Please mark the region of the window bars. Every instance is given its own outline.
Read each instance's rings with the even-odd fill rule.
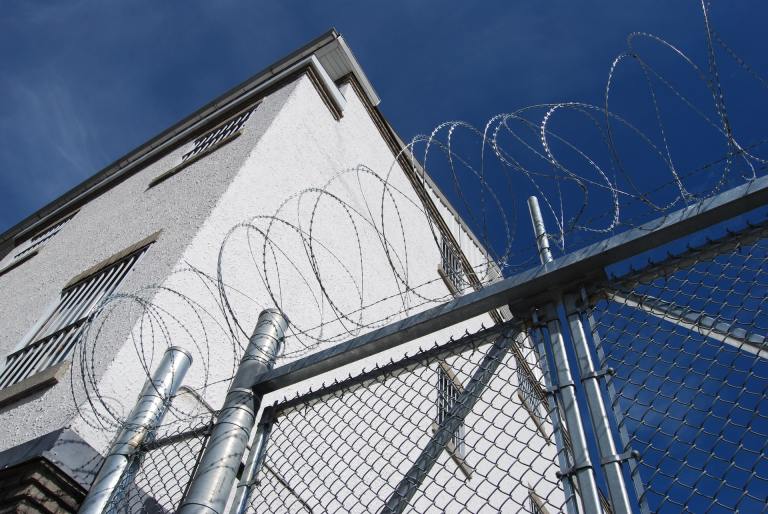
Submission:
[[[239,134],[248,118],[255,109],[255,106],[239,114],[203,135],[195,139],[193,143],[193,148],[182,156],[182,162],[186,161],[214,148]]]
[[[145,246],[116,262],[63,290],[58,304],[53,311],[35,332],[28,344],[7,356],[5,367],[0,375],[0,388],[8,387],[47,368],[58,364],[67,359],[82,335],[86,322],[103,299],[113,292],[149,247]]]
[[[522,365],[520,358],[516,356],[515,361],[516,378],[517,377],[521,401],[532,417],[536,425],[543,433],[543,427],[547,411],[547,407],[543,402],[539,392],[541,388],[537,386],[536,380],[527,366]],[[542,434],[547,437],[545,433]]]
[[[437,424],[436,428],[444,423],[460,395],[463,389],[451,370],[445,363],[441,363],[437,368]],[[464,459],[466,453],[465,442],[465,428],[462,423],[453,434],[446,449],[458,459]]]
[[[443,236],[441,239],[441,262],[440,269],[441,275],[449,288],[454,295],[459,294],[465,287],[467,283],[460,258],[456,248]]]
[[[30,239],[28,241],[21,250],[14,254],[14,260],[20,259],[41,248],[63,228],[75,215],[76,213],[68,216],[52,225]]]

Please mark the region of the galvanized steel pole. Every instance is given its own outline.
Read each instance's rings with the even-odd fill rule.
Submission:
[[[234,501],[230,510],[230,514],[244,514],[247,509],[247,505],[250,495],[252,489],[257,480],[265,459],[267,447],[275,415],[274,407],[268,407],[263,410],[261,420],[258,425],[257,432],[254,438],[245,467],[237,487]]]
[[[590,346],[583,327],[579,305],[579,299],[574,295],[569,295],[566,299],[566,309],[571,336],[573,341],[579,367],[579,371],[584,389],[596,438],[597,445],[611,500],[611,505],[615,514],[629,514],[633,512],[622,470],[622,458],[618,455],[604,399],[599,382],[600,377],[594,364]]]
[[[568,471],[570,467],[568,453],[563,432],[562,423],[559,417],[557,401],[552,376],[549,371],[549,365],[546,358],[547,352],[544,341],[544,337],[541,329],[534,329],[530,337],[534,340],[540,360],[540,366],[546,389],[548,393],[547,399],[552,403],[548,407],[548,413],[550,417],[557,450],[557,457],[561,472],[564,473]],[[568,514],[578,514],[578,508],[574,491],[570,480],[566,480],[562,483],[565,494],[565,509]],[[538,319],[534,318],[534,323],[538,325]]]
[[[101,514],[107,507],[131,462],[131,458],[162,418],[166,410],[167,402],[177,391],[192,361],[192,357],[186,350],[176,347],[170,347],[166,351],[158,367],[151,378],[147,379],[134,408],[126,420],[124,426],[109,451],[100,470],[80,508],[80,514]]]
[[[527,201],[528,206],[538,250],[541,262],[544,264],[551,262],[553,258],[550,248],[546,230],[537,197],[535,196],[530,196]]]
[[[568,471],[576,476],[581,502],[586,514],[598,514],[602,512],[597,485],[592,464],[589,454],[583,422],[576,395],[576,386],[571,371],[564,340],[561,332],[560,323],[555,313],[550,313],[551,320],[547,323],[554,363],[558,391],[563,407],[565,422],[571,438],[573,457],[573,469]]]
[[[558,315],[558,308],[553,308],[547,314],[547,326],[554,365],[554,373],[552,377],[557,379],[557,394],[561,399],[565,424],[570,435],[573,455],[573,469],[567,471],[576,477],[582,505],[587,514],[596,514],[602,512],[597,485],[589,454],[584,427],[576,395],[575,385],[568,360],[567,353]],[[541,263],[546,264],[554,261],[549,246],[548,238],[537,198],[531,195],[527,201]],[[570,480],[570,476],[565,476],[564,480]],[[562,300],[557,302],[562,306]]]
[[[223,407],[219,415],[188,491],[178,511],[183,514],[224,514],[244,454],[253,428],[262,397],[253,392],[254,378],[272,368],[281,349],[288,321],[278,310],[268,309],[261,313],[247,348],[227,393]]]

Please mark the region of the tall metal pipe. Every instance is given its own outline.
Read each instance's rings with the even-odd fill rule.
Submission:
[[[166,351],[158,367],[150,378],[146,381],[134,407],[125,422],[124,426],[111,447],[80,509],[80,514],[101,514],[108,505],[128,467],[133,455],[160,421],[165,413],[168,401],[177,391],[192,361],[192,355],[182,348],[170,347]]]
[[[230,510],[230,514],[242,514],[246,512],[249,498],[253,487],[257,479],[265,460],[267,451],[267,447],[275,415],[273,407],[267,407],[263,410],[261,420],[258,425],[257,432],[254,438],[245,467],[237,487],[233,504]]]
[[[605,475],[614,514],[629,514],[633,512],[622,470],[622,464],[619,458],[608,415],[597,372],[585,332],[575,296],[569,295],[566,299],[569,327],[575,350],[581,378],[584,387],[585,395],[590,412],[598,449],[601,456],[601,464]]]
[[[538,250],[540,259],[543,265],[554,260],[549,246],[549,242],[538,200],[536,196],[530,196],[527,201],[528,206]]]
[[[261,313],[247,348],[227,393],[223,407],[219,415],[189,488],[178,511],[183,514],[224,514],[238,471],[255,423],[255,417],[260,407],[262,395],[253,393],[254,377],[271,369],[281,349],[287,325],[287,319],[276,309],[268,309]]]
[[[563,408],[563,416],[571,439],[574,465],[572,472],[575,476],[578,484],[579,495],[586,514],[597,514],[602,512],[597,485],[589,453],[584,426],[576,395],[576,385],[573,379],[567,355],[565,343],[560,327],[560,322],[556,317],[547,323],[554,363],[555,373],[558,379],[558,390]]]
[[[577,399],[575,384],[568,359],[565,341],[562,334],[558,311],[564,304],[559,298],[555,305],[549,307],[547,326],[554,367],[552,378],[556,378],[557,384],[556,396],[559,396],[562,406],[564,422],[570,435],[573,455],[573,467],[563,479],[566,484],[570,481],[570,474],[575,476],[578,487],[580,499],[586,513],[595,514],[602,512],[596,480],[589,453],[584,425]],[[546,264],[553,261],[545,226],[538,201],[535,196],[530,196],[527,201],[541,264]],[[558,415],[555,410],[554,416]]]
[[[545,387],[548,392],[548,399],[550,403],[548,411],[550,418],[557,449],[558,464],[562,473],[566,473],[570,468],[565,440],[562,429],[557,402],[557,397],[554,392],[554,384],[549,369],[549,364],[546,357],[547,352],[544,340],[544,336],[541,329],[531,330],[531,336],[536,346]],[[568,514],[578,514],[578,507],[576,502],[576,498],[571,480],[566,480],[562,482],[565,495],[565,509]],[[538,323],[538,318],[533,320]]]

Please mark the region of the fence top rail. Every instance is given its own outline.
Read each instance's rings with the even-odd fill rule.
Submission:
[[[604,279],[604,269],[608,266],[752,210],[768,203],[768,176],[764,176],[624,232],[508,278],[488,285],[483,288],[334,346],[283,365],[254,377],[254,389],[262,393],[274,391],[408,342],[508,304],[513,313],[525,312],[558,292],[580,283]]]
[[[367,383],[427,365],[431,362],[437,362],[445,358],[468,351],[475,350],[492,343],[504,335],[513,336],[519,332],[520,326],[514,320],[503,324],[481,329],[474,333],[467,333],[463,336],[441,345],[436,345],[412,355],[407,355],[402,358],[361,373],[333,383],[295,397],[286,399],[274,406],[277,416],[281,415],[286,411],[306,404],[318,399],[322,399],[334,394],[353,392],[357,386],[362,386]]]

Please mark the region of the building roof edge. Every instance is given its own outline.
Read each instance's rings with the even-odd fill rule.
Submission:
[[[182,119],[141,145],[135,148],[9,228],[0,235],[0,250],[9,249],[17,237],[37,229],[41,225],[69,211],[78,200],[96,188],[107,186],[109,182],[132,172],[136,172],[142,167],[133,167],[139,160],[143,161],[157,152],[166,143],[179,136],[200,122],[215,116],[222,110],[257,87],[289,69],[325,47],[335,43],[344,58],[340,60],[348,67],[347,73],[354,73],[372,104],[377,105],[380,100],[356,59],[336,28],[331,28],[323,34],[220,95],[213,100]],[[0,256],[5,252],[0,251]]]

